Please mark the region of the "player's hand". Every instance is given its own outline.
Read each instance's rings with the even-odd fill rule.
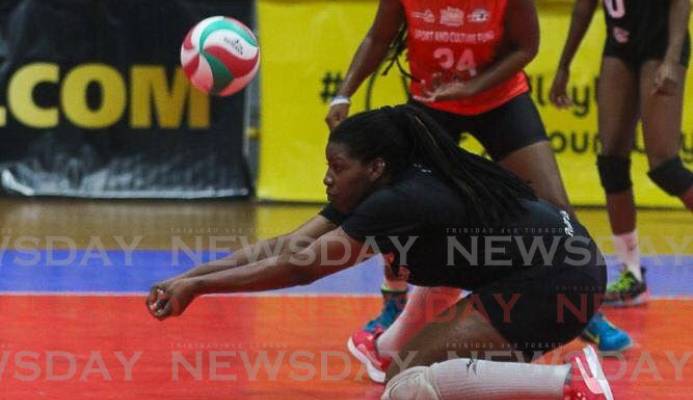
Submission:
[[[148,310],[152,316],[156,317],[155,312],[159,309],[163,308],[165,304],[163,297],[166,288],[176,279],[174,278],[154,284],[151,288],[145,302]]]
[[[680,83],[676,73],[677,64],[674,62],[665,60],[660,64],[655,73],[654,84],[652,94],[658,94],[670,96],[677,93]]]
[[[434,73],[429,81],[422,81],[423,90],[420,96],[413,96],[415,100],[425,103],[432,103],[440,101],[459,99],[473,95],[473,87],[466,82],[458,80],[452,80],[444,81],[441,73]]]
[[[469,81],[463,81],[455,79],[448,81],[443,81],[442,74],[438,73],[432,75],[431,80],[422,82],[424,88],[420,96],[412,96],[415,100],[426,103],[459,99],[472,96],[478,92],[473,80]]]
[[[171,281],[164,285],[155,285],[152,289],[148,298],[148,309],[155,318],[162,320],[174,316],[178,316],[182,314],[194,299],[197,295],[195,278],[184,278]],[[154,304],[149,299],[155,296],[156,300]]]
[[[345,119],[348,117],[350,104],[336,104],[338,105],[331,106],[325,119],[326,122],[330,130],[331,131]]]
[[[559,108],[568,108],[573,104],[570,98],[567,93],[567,85],[569,81],[569,71],[564,68],[559,68],[554,78],[550,91],[549,98],[552,104]]]

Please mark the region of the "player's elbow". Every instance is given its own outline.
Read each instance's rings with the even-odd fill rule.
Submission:
[[[519,49],[524,58],[527,63],[531,62],[538,54],[540,45],[539,39],[537,34],[537,37],[532,40],[528,40],[520,45]]]

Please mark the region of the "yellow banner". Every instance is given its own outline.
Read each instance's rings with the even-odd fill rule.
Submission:
[[[260,0],[258,7],[260,35],[263,54],[261,92],[261,146],[258,196],[263,199],[295,201],[325,201],[324,190],[321,182],[325,169],[324,148],[328,133],[324,120],[328,103],[341,81],[356,49],[371,24],[377,5],[375,0],[314,1]],[[532,95],[543,118],[572,202],[576,205],[604,205],[604,196],[596,170],[597,132],[596,83],[604,38],[604,20],[601,14],[596,16],[573,64],[570,88],[576,106],[570,110],[558,110],[548,103],[548,93],[570,21],[571,3],[560,1],[540,2],[540,18],[542,37],[539,55],[527,69],[533,88]],[[397,104],[406,101],[406,86],[395,67],[388,76],[375,75],[365,82],[352,99],[352,113],[388,104]],[[642,135],[638,133],[632,172],[637,204],[647,206],[681,207],[679,200],[662,193],[646,176],[647,162],[643,148]],[[693,116],[684,115],[682,158],[689,168],[693,166]],[[469,137],[461,144],[467,149],[481,152],[481,147]],[[686,96],[688,104],[693,100],[693,93],[687,89]]]

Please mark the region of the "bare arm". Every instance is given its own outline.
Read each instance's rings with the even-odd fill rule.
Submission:
[[[268,290],[308,284],[316,280],[356,264],[372,254],[363,244],[348,236],[340,227],[321,236],[303,250],[295,254],[272,257],[239,267],[197,277],[177,281],[167,288],[160,296],[161,308],[150,307],[150,312],[159,319],[180,315],[197,296],[212,293],[226,293]]]
[[[561,56],[559,63],[559,69],[564,69],[569,71],[570,66],[579,46],[582,41],[591,22],[599,0],[577,0],[573,9],[569,31]]]
[[[349,67],[344,80],[337,94],[340,96],[351,97],[365,79],[374,72],[387,55],[390,44],[396,36],[400,27],[404,22],[404,11],[400,0],[380,0],[376,16],[372,25],[356,52]],[[349,104],[341,104],[331,106],[325,119],[331,131],[335,127],[348,116]]]
[[[326,233],[336,228],[334,224],[321,215],[317,215],[289,234],[283,235],[269,239],[259,241],[251,245],[246,246],[236,251],[230,256],[198,266],[187,271],[174,279],[178,279],[196,277],[229,269],[276,256],[296,253],[309,245],[317,238]]]
[[[540,39],[538,16],[534,0],[509,0],[506,15],[506,36],[510,41],[510,51],[489,68],[475,78],[469,81],[476,93],[484,91],[501,83],[520,71],[534,59],[538,51]]]
[[[554,105],[561,108],[570,106],[572,103],[567,94],[567,85],[569,80],[570,70],[570,66],[579,46],[582,41],[594,15],[599,0],[577,0],[573,9],[569,31],[559,62],[558,68],[551,87],[549,98]]]
[[[671,0],[669,16],[669,26],[667,50],[664,58],[655,73],[653,90],[652,88],[652,94],[668,95],[674,95],[683,89],[683,82],[681,78],[681,73],[676,71],[683,68],[681,65],[681,55],[688,27],[688,23],[690,15],[690,0]]]
[[[338,94],[349,97],[356,91],[365,78],[372,74],[384,59],[387,54],[390,44],[396,36],[400,27],[404,21],[404,10],[399,0],[380,0],[375,19],[366,36],[361,43],[354,56],[345,77]]]
[[[680,63],[680,59],[688,27],[688,23],[691,9],[690,0],[671,0],[669,19],[669,40],[665,59],[676,63]]]

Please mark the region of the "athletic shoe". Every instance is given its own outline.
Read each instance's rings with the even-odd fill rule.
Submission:
[[[570,383],[564,387],[564,400],[613,400],[613,396],[609,384],[601,367],[600,361],[596,353],[591,346],[587,346],[579,352],[572,354],[569,361],[571,365],[570,378]]]
[[[624,351],[632,346],[632,341],[630,337],[625,331],[620,329],[614,325],[601,313],[596,313],[583,331],[581,336],[585,339],[598,345],[599,351],[604,354],[616,353]]]
[[[619,279],[608,286],[604,300],[604,305],[618,307],[623,307],[639,305],[647,302],[649,297],[645,278],[646,269],[642,267],[642,281],[639,280],[627,269],[621,272]]]
[[[385,379],[386,371],[391,362],[390,358],[379,355],[376,345],[376,339],[384,332],[379,330],[375,333],[371,333],[364,331],[359,331],[353,334],[347,342],[347,346],[351,354],[366,366],[368,375],[372,381],[379,383],[384,383]]]
[[[426,366],[418,366],[406,370],[396,375],[393,379],[389,381],[380,400],[438,400],[441,398],[435,386],[433,378],[431,375],[431,368]]]
[[[375,318],[364,325],[363,330],[367,332],[374,333],[386,330],[397,318],[400,315],[406,304],[407,298],[407,291],[393,291],[385,289],[381,289],[383,300],[383,307],[380,314]]]

